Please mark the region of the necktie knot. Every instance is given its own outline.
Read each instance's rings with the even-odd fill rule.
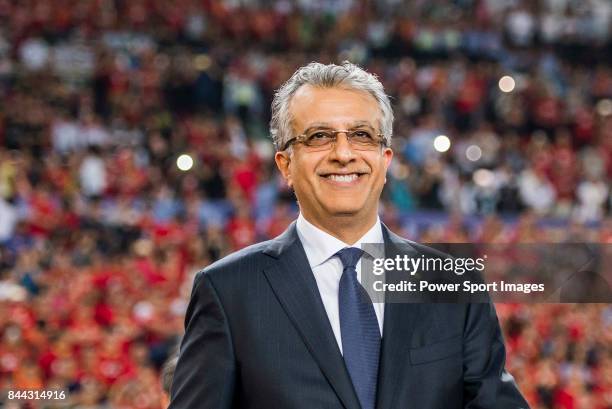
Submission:
[[[363,254],[363,250],[355,247],[350,247],[339,250],[336,254],[340,259],[343,265],[344,269],[350,268],[355,269],[357,263]]]

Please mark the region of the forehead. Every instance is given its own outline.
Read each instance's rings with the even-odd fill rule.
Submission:
[[[358,90],[334,87],[334,88],[315,87],[310,85],[303,85],[296,92],[291,100],[289,109],[294,129],[298,132],[316,124],[327,124],[333,127],[343,128],[352,126],[357,123],[366,123],[375,128],[379,126],[381,111],[375,98],[367,92]]]

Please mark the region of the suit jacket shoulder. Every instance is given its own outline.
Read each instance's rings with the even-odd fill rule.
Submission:
[[[218,260],[199,271],[196,275],[196,281],[198,281],[202,275],[209,275],[214,279],[220,278],[221,275],[245,271],[246,266],[261,265],[268,257],[263,252],[264,249],[268,247],[271,240],[258,243],[247,247],[232,253]]]

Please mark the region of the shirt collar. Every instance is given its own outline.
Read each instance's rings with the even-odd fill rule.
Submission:
[[[352,245],[347,244],[335,237],[315,226],[304,218],[300,212],[296,224],[298,236],[304,248],[311,268],[318,266],[333,256],[340,250],[347,247],[354,247],[361,248],[362,243],[384,243],[381,223],[378,217],[375,223],[357,242]]]

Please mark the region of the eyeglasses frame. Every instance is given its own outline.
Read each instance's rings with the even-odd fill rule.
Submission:
[[[353,137],[349,135],[364,129],[358,129],[350,130],[344,129],[346,130],[325,130],[333,133],[334,139],[329,145],[330,149],[337,141],[339,133],[343,133],[347,136],[347,140],[351,145],[351,138]],[[308,147],[305,143],[308,137],[306,133],[303,133],[288,140],[281,151],[287,150],[292,144],[297,143],[301,143]],[[376,142],[380,145],[387,147],[388,145],[383,133],[376,133],[373,135],[379,138]]]

